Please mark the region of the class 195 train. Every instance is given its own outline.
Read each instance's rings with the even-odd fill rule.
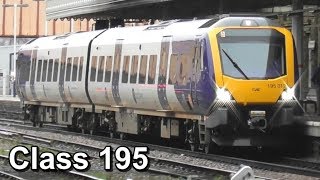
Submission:
[[[115,28],[88,32],[75,32],[62,35],[37,38],[22,46],[18,52],[16,78],[17,90],[27,116],[34,124],[53,123],[65,125],[91,133],[98,129],[103,130],[113,136],[125,137],[128,133],[148,138],[153,136],[184,141],[193,149],[200,147],[209,152],[212,144],[222,146],[268,146],[280,143],[283,131],[295,123],[293,117],[297,103],[297,89],[298,73],[293,37],[290,31],[263,17],[227,17],[215,19],[170,20],[153,25]]]

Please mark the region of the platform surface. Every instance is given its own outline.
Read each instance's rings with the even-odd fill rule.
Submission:
[[[18,96],[14,97],[12,96],[0,96],[0,101],[20,101],[20,100]]]

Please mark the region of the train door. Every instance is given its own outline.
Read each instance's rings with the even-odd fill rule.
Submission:
[[[37,59],[38,49],[34,49],[33,51],[32,49],[31,62],[31,67],[30,84],[30,88],[32,99],[33,100],[37,100],[37,97],[35,89],[35,81],[36,69]]]
[[[61,98],[64,103],[66,103],[67,99],[65,93],[64,84],[65,86],[64,82],[65,76],[66,57],[67,53],[67,47],[63,47],[65,48],[62,48],[61,59],[60,58],[61,62],[59,78],[59,93]]]
[[[192,72],[190,85],[191,87],[191,100],[193,101],[189,103],[192,103],[193,105],[197,105],[198,104],[197,93],[197,85],[199,80],[200,74],[201,53],[201,40],[199,36],[196,36],[194,47],[194,56],[192,62]]]
[[[119,87],[120,69],[122,53],[122,49],[123,39],[117,39],[115,47],[114,62],[114,66],[112,80],[112,93],[114,100],[116,104],[116,106],[122,106],[121,97],[120,98]]]
[[[173,36],[164,36],[161,43],[161,47],[160,60],[159,69],[158,84],[157,89],[158,87],[158,98],[160,103],[163,110],[171,110],[171,108],[169,105],[169,104],[166,91],[167,74],[168,64],[169,54],[169,50],[172,37]]]

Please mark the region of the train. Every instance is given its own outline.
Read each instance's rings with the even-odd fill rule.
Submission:
[[[156,137],[171,140],[179,140],[187,143],[191,150],[202,149],[208,153],[216,146],[272,146],[281,142],[284,130],[290,128],[295,123],[293,116],[296,112],[298,92],[298,68],[293,37],[290,31],[265,17],[230,17],[208,19],[170,20],[151,25],[131,27],[122,27],[86,32],[77,32],[37,38],[23,45],[18,52],[16,77],[17,91],[22,102],[24,111],[35,126],[45,123],[55,123],[78,129],[85,133],[93,133],[99,128],[114,137],[124,138],[128,134],[137,135],[146,138]]]

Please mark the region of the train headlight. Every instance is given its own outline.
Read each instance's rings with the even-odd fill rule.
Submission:
[[[218,89],[216,92],[217,96],[217,99],[221,101],[226,102],[231,100],[231,95],[228,91],[223,88],[222,89]]]
[[[283,91],[281,96],[282,100],[293,100],[294,98],[294,89],[292,88],[288,88],[287,90]]]

